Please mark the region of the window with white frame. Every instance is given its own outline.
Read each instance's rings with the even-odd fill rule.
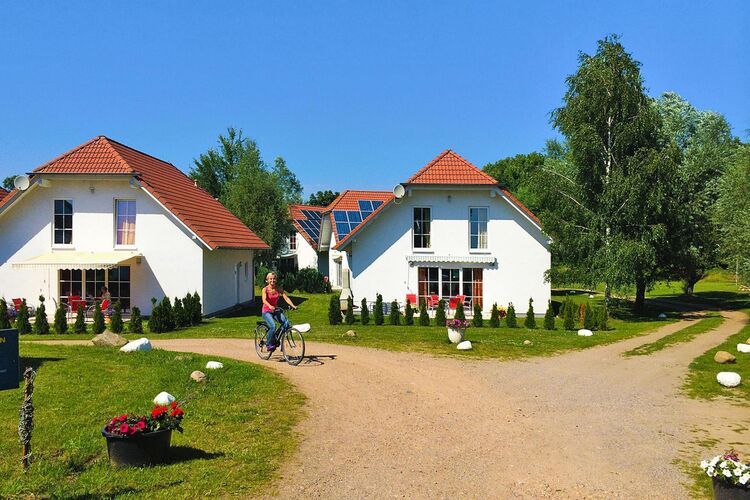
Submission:
[[[446,299],[459,295],[461,287],[460,273],[460,269],[447,269],[443,268],[441,271],[441,298]]]
[[[53,240],[55,245],[68,245],[72,244],[73,226],[73,209],[72,200],[54,200],[54,238]]]
[[[431,304],[431,298],[433,295],[438,296],[440,295],[439,268],[435,267],[418,267],[418,287],[419,301],[427,304]]]
[[[463,268],[462,272],[463,276],[463,295],[468,299],[472,305],[477,304],[481,307],[483,306],[483,268]]]
[[[135,244],[136,206],[136,200],[115,200],[116,237],[116,245],[131,246]]]
[[[289,238],[289,249],[292,250],[296,250],[297,248],[297,234],[296,232],[292,232]]]
[[[484,207],[471,207],[469,216],[470,222],[470,249],[487,249],[487,243],[488,208]]]
[[[413,248],[418,249],[429,249],[431,246],[430,236],[431,228],[431,209],[428,207],[415,207],[413,210]]]

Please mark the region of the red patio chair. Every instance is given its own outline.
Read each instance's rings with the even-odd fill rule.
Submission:
[[[86,310],[86,304],[85,300],[82,300],[81,296],[70,296],[69,298],[70,314],[77,314],[79,306],[82,306],[84,309],[84,313]]]
[[[437,308],[440,299],[438,295],[434,294],[431,294],[429,298],[429,308],[433,309]]]
[[[417,295],[415,294],[406,294],[406,302],[413,306],[417,306]]]
[[[450,310],[456,309],[457,305],[459,301],[459,297],[457,296],[451,298],[450,297],[448,306]]]
[[[23,302],[21,298],[13,298],[12,301],[14,306],[16,310],[16,312],[20,312]],[[30,314],[34,314],[34,310],[33,306],[27,304],[27,309],[29,313]]]

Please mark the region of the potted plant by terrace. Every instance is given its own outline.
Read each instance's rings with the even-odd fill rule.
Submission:
[[[155,405],[150,414],[145,416],[126,414],[114,417],[102,430],[102,435],[106,438],[109,459],[112,464],[119,467],[126,466],[145,466],[164,462],[168,455],[173,429],[182,432],[181,422],[185,412],[174,402],[167,406]]]
[[[463,341],[464,336],[466,328],[468,328],[471,323],[467,320],[456,319],[446,320],[446,325],[448,332],[448,338],[452,343],[457,344]]]
[[[709,460],[701,462],[701,467],[708,476],[712,478],[714,497],[717,500],[727,500],[746,499],[750,500],[750,463],[743,462],[735,451],[732,450],[722,455],[719,455]]]

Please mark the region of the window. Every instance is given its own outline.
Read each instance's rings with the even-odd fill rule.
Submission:
[[[434,268],[418,267],[418,286],[419,302],[423,301],[427,304],[430,304],[430,295],[440,295],[439,274],[439,268]]]
[[[116,245],[135,245],[136,205],[135,200],[115,200],[116,218]]]
[[[460,269],[441,269],[441,275],[442,289],[441,298],[448,299],[457,295],[460,293]]]
[[[73,209],[71,200],[54,200],[54,244],[59,245],[68,245],[72,244],[73,225]]]
[[[61,269],[59,272],[59,297],[61,302],[69,303],[72,296],[82,297],[82,271],[79,269]]]
[[[487,232],[488,210],[487,208],[475,207],[470,209],[470,249],[487,249]]]
[[[413,248],[420,249],[430,249],[431,209],[422,207],[424,208],[413,208]]]
[[[85,283],[86,297],[100,297],[101,293],[101,288],[106,285],[106,270],[102,269],[91,269],[85,271]]]
[[[297,245],[296,232],[294,232],[290,235],[289,242],[289,249],[291,250],[295,250],[297,249]]]
[[[130,266],[120,266],[110,269],[108,272],[108,287],[111,297],[112,303],[119,301],[123,311],[130,311],[131,295],[130,270]]]
[[[483,306],[482,302],[483,290],[483,268],[463,268],[463,294],[472,301],[472,305],[477,304],[481,307]]]

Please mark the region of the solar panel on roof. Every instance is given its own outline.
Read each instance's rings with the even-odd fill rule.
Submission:
[[[372,207],[372,202],[368,200],[359,200],[358,203],[361,212],[369,211],[371,212],[373,208]]]
[[[373,210],[377,209],[377,208],[383,204],[383,203],[384,202],[375,200],[376,201],[372,201]]]
[[[338,211],[338,210],[333,212],[334,214],[334,220],[337,222],[348,222],[346,211]]]
[[[350,225],[347,223],[336,223],[336,228],[339,238],[342,239],[350,232]]]
[[[301,210],[302,213],[307,219],[315,221],[316,220],[320,220],[321,216],[319,212],[312,211],[308,210]]]
[[[347,211],[348,218],[350,223],[354,223],[357,224],[362,221],[362,217],[360,212],[358,211]]]

